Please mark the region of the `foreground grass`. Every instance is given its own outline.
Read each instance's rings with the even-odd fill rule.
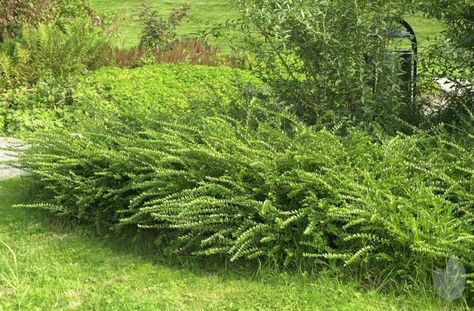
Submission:
[[[238,17],[238,13],[231,0],[212,0],[168,1],[150,0],[149,2],[167,16],[172,9],[184,3],[190,3],[192,8],[189,22],[179,27],[179,32],[184,35],[191,34],[204,29],[209,29],[217,24],[226,22],[227,20]],[[141,6],[141,1],[137,0],[92,0],[91,2],[94,8],[101,12],[117,14],[121,19],[121,26],[119,30],[120,35],[118,40],[119,44],[128,47],[135,46],[139,43],[141,27],[139,18],[138,18]],[[417,14],[407,17],[408,22],[411,24],[417,34],[421,46],[427,46],[443,29],[440,23],[434,20],[425,18],[420,14]],[[236,31],[232,31],[225,33],[224,31],[224,36],[216,39],[211,38],[210,43],[221,47],[224,52],[229,52],[232,44],[232,40],[238,40],[240,34]]]
[[[200,263],[181,257],[162,259],[148,250],[145,243],[134,247],[131,239],[99,239],[89,234],[87,228],[81,227],[72,228],[63,226],[45,211],[20,208],[11,208],[13,204],[22,203],[31,194],[28,185],[24,180],[0,181],[0,274],[0,310],[63,310],[67,309],[94,310],[452,310],[453,306],[445,305],[433,297],[431,293],[404,296],[384,295],[375,291],[361,292],[355,284],[342,282],[323,276],[317,278],[264,272],[253,274],[242,266],[220,267],[215,264]]]

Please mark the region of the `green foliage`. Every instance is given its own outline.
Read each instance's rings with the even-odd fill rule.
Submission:
[[[142,9],[140,14],[140,18],[144,26],[142,32],[141,42],[140,44],[147,48],[155,50],[165,50],[178,38],[176,28],[188,17],[191,7],[188,5],[184,5],[179,8],[172,11],[168,18],[165,18],[160,15],[159,11],[151,7],[150,2],[144,1],[142,5]]]
[[[51,127],[63,127],[76,122],[76,117],[86,112],[82,104],[89,102],[93,97],[96,102],[100,100],[99,96],[93,88],[87,86],[83,81],[76,79],[43,78],[33,88],[25,87],[21,87],[8,90],[0,94],[0,123],[2,127],[0,131],[1,134],[10,136]]]
[[[273,86],[277,95],[300,116],[306,121],[312,123],[324,123],[345,119],[370,123],[378,122],[390,128],[393,124],[393,118],[409,115],[417,122],[416,110],[411,101],[407,102],[400,80],[399,60],[390,53],[391,46],[386,31],[397,26],[397,17],[403,16],[411,7],[404,1],[354,1],[284,0],[278,1],[256,0],[243,0],[239,2],[243,16],[247,39],[255,53],[256,59],[252,66],[254,71]]]
[[[391,310],[464,310],[461,305],[451,304],[436,298],[430,291],[404,286],[401,293],[383,293],[378,290],[363,290],[358,282],[341,280],[331,274],[313,276],[308,273],[295,275],[286,273],[278,273],[262,266],[256,274],[253,266],[234,264],[223,265],[221,261],[201,260],[187,258],[157,256],[151,238],[130,239],[130,232],[125,232],[121,238],[116,237],[105,239],[92,236],[87,227],[79,226],[72,228],[54,220],[43,211],[20,208],[12,208],[12,204],[29,202],[32,194],[28,179],[0,181],[0,229],[2,240],[12,248],[13,254],[0,241],[0,309],[7,310],[25,309],[58,310],[76,309],[87,310],[143,311],[154,310],[166,311],[179,310],[184,311],[207,310],[331,310],[350,311],[355,309],[368,311]],[[18,255],[16,267],[14,254]]]
[[[52,75],[59,79],[79,73],[89,69],[94,69],[108,63],[107,57],[110,47],[106,35],[99,29],[91,25],[89,20],[78,19],[62,27],[52,24],[41,24],[36,28],[25,27],[20,38],[7,38],[0,46],[0,87],[0,91],[8,88],[34,84],[43,77]]]
[[[239,99],[243,88],[262,85],[259,80],[246,71],[224,67],[214,67],[183,65],[155,65],[131,69],[104,68],[96,72],[91,76],[89,84],[95,85],[99,92],[118,105],[137,106],[158,109],[178,109],[187,108],[194,103],[214,101],[216,105],[227,105]]]
[[[339,137],[330,131],[320,131],[295,121],[288,115],[271,113],[250,103],[236,113],[223,112],[221,108],[193,109],[181,114],[169,114],[114,106],[96,113],[71,129],[47,131],[27,141],[30,147],[21,157],[21,163],[44,187],[50,197],[45,206],[78,221],[93,223],[100,229],[131,227],[149,229],[158,234],[157,246],[174,253],[190,253],[201,256],[219,254],[229,256],[231,260],[260,258],[290,265],[306,260],[314,264],[336,263],[356,267],[377,277],[388,274],[400,280],[428,279],[433,268],[456,254],[471,274],[474,267],[474,221],[472,208],[474,199],[474,160],[471,151],[474,146],[472,131],[462,143],[446,136],[441,128],[437,130],[438,135],[419,134],[411,137],[380,138],[376,141],[368,135],[355,130]]]
[[[123,106],[141,113],[146,110],[157,111],[168,114],[183,111],[193,106],[197,106],[204,110],[210,108],[199,104],[203,102],[209,103],[213,100],[213,106],[231,106],[231,103],[240,101],[241,91],[245,90],[253,94],[253,89],[258,88],[261,82],[247,72],[226,67],[212,67],[181,65],[161,65],[157,66],[147,66],[135,69],[104,68],[83,77],[57,78],[43,78],[33,87],[22,87],[8,90],[0,94],[0,122],[3,135],[16,135],[50,127],[63,127],[75,123],[77,118],[97,108],[89,106]]]
[[[453,40],[456,46],[473,50],[474,48],[474,4],[472,0],[459,0],[454,2],[447,0],[432,0],[428,1],[421,1],[419,8],[430,15],[444,22],[447,27],[446,35]]]
[[[0,0],[0,40],[1,42],[5,35],[12,37],[20,35],[24,26],[31,27],[35,27],[41,24],[52,22],[62,25],[70,18],[85,17],[91,17],[93,12],[87,0],[77,0],[73,1],[65,0],[48,0],[36,1],[14,0]]]
[[[438,102],[442,101],[443,105],[435,105],[431,102],[432,117],[430,121],[435,124],[446,123],[462,131],[472,126],[472,112],[474,110],[474,4],[471,0],[451,2],[453,1],[438,0],[434,1],[426,1],[419,4],[422,10],[428,14],[444,22],[446,29],[441,37],[426,51],[421,60],[424,75],[431,78],[445,77],[452,82],[452,91],[447,94],[438,94]]]

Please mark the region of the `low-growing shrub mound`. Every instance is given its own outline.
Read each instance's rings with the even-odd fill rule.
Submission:
[[[27,141],[32,146],[21,156],[21,163],[45,189],[48,199],[34,206],[49,209],[78,221],[93,223],[100,229],[131,227],[153,230],[158,236],[157,246],[170,252],[187,253],[204,256],[218,254],[229,256],[232,260],[260,258],[278,263],[295,264],[306,261],[319,265],[334,262],[357,267],[372,275],[393,277],[399,280],[428,279],[432,270],[455,254],[472,274],[474,266],[474,229],[473,206],[474,180],[473,135],[468,136],[461,145],[438,129],[437,135],[420,134],[409,137],[383,138],[377,139],[355,130],[340,136],[325,130],[317,130],[293,120],[290,116],[270,113],[250,106],[232,117],[212,109],[208,111],[192,109],[176,115],[145,112],[141,114],[120,108],[96,114],[71,129],[58,129],[39,134]]]
[[[184,108],[189,107],[189,103],[200,102],[209,102],[213,101],[219,104],[229,104],[240,99],[241,91],[250,86],[257,86],[262,83],[248,72],[223,66],[219,67],[214,67],[187,65],[153,65],[132,69],[104,68],[94,73],[91,78],[90,84],[95,85],[101,94],[105,94],[113,101],[121,105],[128,104],[146,106]]]
[[[0,123],[2,127],[1,132],[8,135],[19,134],[49,127],[63,127],[75,123],[78,117],[93,112],[98,104],[101,108],[106,105],[128,107],[129,111],[136,110],[143,115],[147,111],[153,110],[162,113],[176,113],[187,109],[192,106],[200,106],[200,109],[211,109],[215,106],[232,106],[231,103],[242,101],[241,96],[243,92],[252,92],[260,86],[261,82],[246,71],[224,67],[214,67],[183,65],[154,65],[131,69],[104,68],[94,72],[87,76],[80,78],[71,78],[67,79],[45,77],[33,87],[24,87],[13,89],[0,93]]]

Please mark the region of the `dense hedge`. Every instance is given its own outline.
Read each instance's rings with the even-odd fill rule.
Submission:
[[[22,163],[49,195],[48,200],[33,206],[50,209],[79,221],[94,223],[101,229],[129,226],[154,230],[158,235],[157,245],[173,252],[201,255],[226,254],[233,260],[259,258],[293,264],[305,259],[320,264],[333,261],[358,267],[372,274],[409,279],[428,278],[433,268],[444,265],[447,258],[456,254],[472,274],[474,266],[474,227],[473,208],[474,179],[473,136],[468,136],[462,145],[446,136],[442,130],[436,135],[419,134],[411,137],[374,138],[355,130],[342,136],[292,121],[290,116],[270,114],[249,104],[241,106],[240,112],[231,116],[211,108],[207,111],[195,109],[175,115],[117,107],[103,109],[70,130],[59,129],[38,134],[27,142],[31,145],[21,158]]]

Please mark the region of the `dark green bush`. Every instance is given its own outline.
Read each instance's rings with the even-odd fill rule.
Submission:
[[[273,92],[306,123],[326,125],[336,123],[361,125],[372,130],[375,123],[389,133],[395,134],[399,131],[410,132],[406,124],[427,127],[444,122],[459,125],[466,117],[464,112],[473,110],[472,88],[465,93],[465,82],[473,83],[474,3],[470,0],[403,1],[399,0],[349,1],[293,0],[289,1],[241,0],[239,4],[242,12],[246,40],[253,54],[249,66],[261,79],[273,86]],[[418,98],[411,98],[400,67],[399,58],[392,53],[397,44],[388,34],[393,32],[401,18],[420,10],[430,17],[436,18],[444,24],[446,30],[439,43],[432,46],[432,53],[427,53],[419,46],[418,64],[422,64],[422,84],[428,81],[431,88],[436,88],[436,80],[442,77],[457,81],[457,92],[450,93],[448,98],[441,100],[438,92],[426,100],[423,87],[418,87]],[[438,112],[440,102],[447,103]],[[427,117],[426,110],[436,111]]]
[[[398,25],[397,19],[410,10],[412,4],[397,0],[356,1],[284,0],[242,0],[238,2],[242,11],[247,41],[255,56],[250,65],[257,75],[273,86],[274,91],[296,114],[308,123],[324,123],[343,120],[369,124],[377,122],[392,130],[397,127],[392,119],[408,115],[415,124],[419,113],[401,86],[398,67],[398,59],[390,53],[390,38],[385,34]]]
[[[128,105],[103,108],[71,129],[59,129],[38,134],[27,141],[30,146],[21,157],[21,163],[44,188],[50,199],[33,206],[50,209],[78,221],[93,223],[100,229],[131,227],[153,230],[160,237],[156,240],[158,247],[172,252],[202,255],[224,254],[234,260],[259,258],[292,265],[305,260],[317,265],[333,262],[355,267],[373,275],[387,275],[398,280],[428,279],[433,268],[444,265],[445,259],[455,254],[472,274],[474,267],[474,229],[473,206],[474,181],[473,132],[462,144],[445,136],[442,129],[438,129],[438,135],[419,134],[411,137],[383,138],[376,139],[356,130],[341,137],[329,131],[320,131],[292,120],[292,116],[275,114],[249,104],[232,118],[220,108],[203,110],[191,108],[186,113],[170,114],[148,110],[129,109]]]

